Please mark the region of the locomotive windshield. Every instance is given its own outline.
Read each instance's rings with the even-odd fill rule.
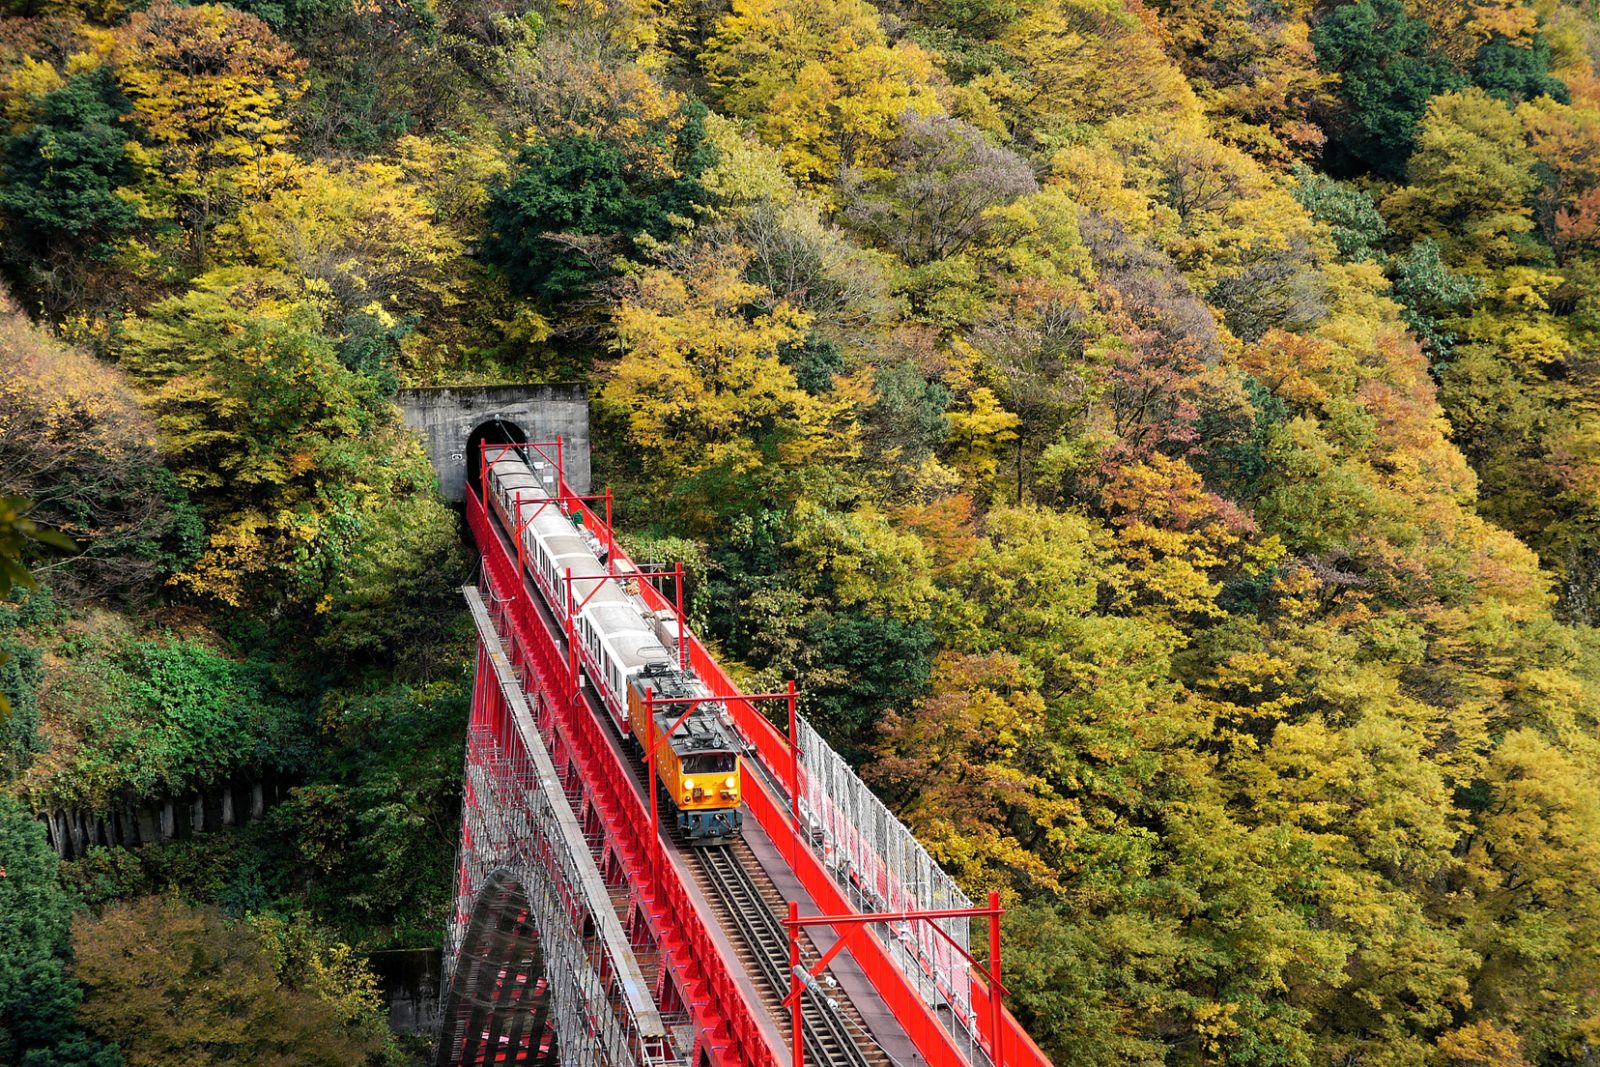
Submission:
[[[685,754],[681,759],[683,774],[716,774],[732,772],[735,768],[735,754],[730,752],[703,753]]]

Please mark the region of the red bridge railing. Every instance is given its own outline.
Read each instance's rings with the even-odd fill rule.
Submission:
[[[478,496],[468,494],[466,505],[467,521],[482,554],[484,574],[503,610],[513,659],[537,676],[539,689],[550,697],[546,705],[592,791],[594,802],[611,832],[628,878],[647,907],[659,941],[663,969],[674,976],[677,988],[696,1023],[695,1045],[721,1067],[777,1067],[779,1050],[773,1048],[752,1007],[733,978],[736,963],[723,955],[674,865],[655,862],[661,842],[651,840],[647,811],[626,770],[613,754],[597,720],[578,697],[576,682],[536,606],[530,600],[526,584]]]

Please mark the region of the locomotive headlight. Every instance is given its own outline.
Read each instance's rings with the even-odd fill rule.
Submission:
[[[724,784],[726,788],[731,789],[735,787],[737,783],[736,777],[730,775],[725,780]]]
[[[684,778],[682,781],[682,785],[685,790],[692,790],[695,786],[695,781],[691,778]]]

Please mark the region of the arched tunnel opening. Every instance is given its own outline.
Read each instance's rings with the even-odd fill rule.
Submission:
[[[483,448],[486,445],[525,444],[529,441],[523,429],[515,423],[496,418],[485,422],[476,427],[469,436],[466,454],[466,474],[469,491],[474,495],[482,495]]]

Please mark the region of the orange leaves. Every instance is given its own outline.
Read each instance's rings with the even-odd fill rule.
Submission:
[[[1579,195],[1569,207],[1558,208],[1555,214],[1555,246],[1562,254],[1579,249],[1594,249],[1600,246],[1600,186],[1596,186]]]
[[[1060,795],[1040,770],[1048,764],[1045,702],[1027,683],[1018,660],[1006,654],[968,655],[943,653],[937,659],[929,682],[933,693],[906,717],[891,713],[884,724],[884,744],[869,773],[880,786],[910,794],[902,814],[931,851],[971,891],[1014,886],[1025,891],[1060,890],[1057,873],[1041,855],[1044,838],[1080,820],[1078,804]]]
[[[1205,488],[1198,475],[1186,463],[1157,454],[1139,463],[1126,465],[1113,473],[1101,493],[1116,530],[1117,554],[1141,600],[1163,612],[1219,616],[1225,614],[1214,601],[1222,586],[1217,579],[1227,572],[1258,573],[1281,556],[1282,548],[1274,537],[1259,545],[1249,543],[1256,526],[1249,516]]]

